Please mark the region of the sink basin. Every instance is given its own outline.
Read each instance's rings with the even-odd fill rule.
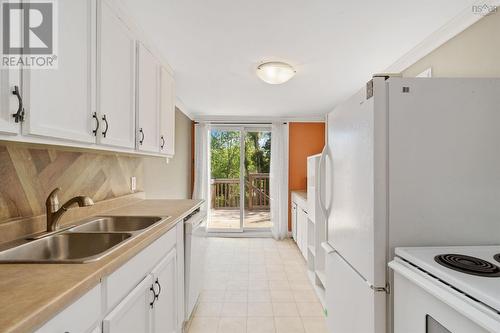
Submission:
[[[92,220],[69,230],[79,232],[133,232],[145,229],[159,222],[165,218],[158,217],[121,216],[109,216],[105,217],[97,217],[92,219]]]
[[[62,233],[49,236],[0,252],[0,262],[23,263],[44,263],[48,262],[63,263],[82,263],[97,260],[108,254],[120,244],[132,236],[130,233]]]

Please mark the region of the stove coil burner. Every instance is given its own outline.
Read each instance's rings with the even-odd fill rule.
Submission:
[[[494,257],[494,259],[498,262],[500,262],[500,252],[498,255],[497,253]]]
[[[458,254],[441,254],[443,255],[438,255],[434,258],[436,262],[444,266],[453,270],[468,274],[480,276],[485,277],[500,277],[500,267],[497,266],[487,261],[474,257]]]

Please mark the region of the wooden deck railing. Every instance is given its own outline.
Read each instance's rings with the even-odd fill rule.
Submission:
[[[269,174],[265,173],[253,174],[249,174],[248,180],[245,180],[245,208],[252,210],[269,210],[270,206],[269,185]],[[211,190],[212,208],[217,209],[239,209],[240,205],[240,186],[239,179],[211,179]]]

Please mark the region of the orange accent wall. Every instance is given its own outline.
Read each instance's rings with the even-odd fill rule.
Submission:
[[[291,191],[296,190],[303,190],[307,188],[307,157],[321,152],[325,144],[325,123],[321,122],[319,123],[289,122],[289,129],[289,196],[288,200],[289,208],[289,214],[288,227],[291,231]]]

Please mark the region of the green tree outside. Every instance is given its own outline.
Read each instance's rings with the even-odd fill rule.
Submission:
[[[239,178],[240,158],[240,133],[236,131],[216,130],[211,130],[211,175],[212,179],[232,179]],[[244,165],[246,178],[251,173],[269,173],[270,169],[271,145],[271,132],[247,132],[245,138],[245,158]]]

